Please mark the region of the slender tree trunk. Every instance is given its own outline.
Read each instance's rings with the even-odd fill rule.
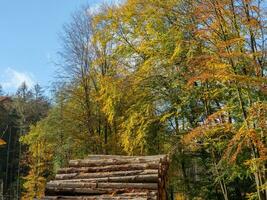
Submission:
[[[105,154],[108,154],[108,149],[107,145],[108,139],[108,123],[107,119],[105,119],[105,123],[104,136],[104,142],[105,148],[104,146],[105,150]]]
[[[227,187],[223,178],[219,180],[219,184],[222,192],[223,194],[224,200],[229,200],[228,195]],[[211,154],[213,165],[214,165],[215,175],[217,177],[221,176],[220,175],[218,167],[216,161],[216,159],[213,148],[211,151],[212,156]]]

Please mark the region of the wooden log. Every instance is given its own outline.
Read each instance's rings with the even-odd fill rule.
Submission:
[[[56,173],[55,180],[66,180],[74,178],[78,178],[76,177],[80,174],[78,173],[71,173],[67,174],[57,174]]]
[[[47,196],[42,199],[43,200],[114,200],[112,199],[121,200],[157,200],[157,196],[153,195],[144,196],[140,195],[137,192],[136,196],[130,196],[114,195],[116,196],[109,195],[91,196]]]
[[[115,166],[120,167],[118,166],[123,166],[140,165],[157,165],[155,164],[159,165],[159,162],[155,161],[143,162],[144,163],[140,162],[139,163],[137,162],[129,163],[125,161],[121,161],[116,164],[115,162],[106,163],[104,162],[100,162],[103,163],[98,165],[97,163],[82,162],[81,160],[81,163],[78,163],[70,165],[69,168],[87,168],[85,167],[92,168],[105,168],[103,167],[109,168],[107,167],[111,168]]]
[[[64,187],[69,189],[74,188],[85,188],[92,189],[97,188],[97,183],[87,182],[89,183],[81,182],[71,182],[55,181],[51,181],[47,183],[47,188],[51,188],[60,189],[64,188]]]
[[[143,198],[148,199],[157,197],[157,192],[151,191],[147,192],[138,191],[129,193],[113,194],[97,195],[87,196],[64,196],[60,195],[54,196],[47,196],[43,198],[43,200],[47,200],[60,199],[64,200],[69,199],[69,200],[74,199],[76,200],[81,199],[83,200],[88,199],[88,200],[95,199],[128,199]]]
[[[159,160],[161,158],[167,157],[167,156],[163,154],[164,155],[159,155],[143,156],[132,156],[116,155],[89,155],[85,158],[88,159],[93,160],[110,159],[128,159],[126,158],[130,159],[137,158],[154,159]]]
[[[92,196],[84,197],[74,196],[70,198],[67,196],[50,196],[46,197],[45,197],[41,200],[149,200],[154,200],[158,199],[154,197],[128,197],[112,196]]]
[[[131,170],[129,171],[137,170],[154,169],[158,169],[158,164],[157,162],[154,162],[150,163],[143,163],[135,164],[117,165],[113,165],[101,167],[81,167],[77,168],[73,167],[69,168],[63,168],[58,170],[58,174],[62,174],[75,173],[82,172],[86,173],[93,172],[101,172],[120,171],[124,171]]]
[[[98,195],[110,194],[114,195],[126,193],[130,193],[149,192],[149,193],[153,192],[157,195],[157,191],[156,190],[138,189],[131,189],[127,188],[122,189],[106,188],[82,188],[68,188],[64,187],[60,188],[52,187],[47,187],[46,190],[45,195],[48,196],[59,196],[57,195],[64,196],[74,196],[72,195],[79,196],[79,195],[86,196]]]
[[[158,174],[158,170],[153,170],[147,169],[149,170],[141,170],[125,171],[121,171],[105,172],[87,173],[79,173],[61,174],[57,174],[55,178],[55,180],[62,180],[77,179],[81,179],[100,178],[108,177],[125,176],[141,175]]]
[[[58,181],[71,182],[117,182],[126,183],[124,182],[135,183],[139,182],[148,183],[157,183],[158,179],[158,174],[149,174],[147,175],[142,175],[126,176],[108,177],[95,178],[91,178],[87,179],[86,178],[78,179],[57,180]]]
[[[61,195],[68,196],[80,194],[81,195],[97,195],[106,194],[110,194],[115,191],[112,189],[108,189],[84,188],[75,188],[61,187],[57,187],[47,186],[46,189],[45,194],[48,195],[53,195],[53,196],[57,195]]]
[[[65,189],[68,190],[74,189],[74,193],[76,190],[77,189],[89,189],[90,191],[93,189],[138,189],[147,189],[154,190],[158,189],[158,184],[156,183],[105,183],[99,182],[101,183],[80,182],[75,182],[55,181],[50,181],[47,185],[47,189],[59,189],[64,191]]]
[[[164,160],[165,163],[167,161],[167,157],[165,156],[164,158],[159,156],[153,156],[151,157],[147,156],[149,157],[129,157],[123,158],[125,157],[119,158],[120,157],[115,158],[101,159],[96,160],[92,159],[88,159],[70,160],[69,163],[69,167],[94,167],[99,166],[114,165],[118,165],[136,163],[134,164],[140,163],[159,162],[160,160]]]

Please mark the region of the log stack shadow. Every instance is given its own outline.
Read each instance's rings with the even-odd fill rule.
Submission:
[[[163,200],[167,199],[166,194],[166,181],[169,162],[167,155],[145,156],[123,156],[101,155],[89,155],[86,159],[78,160],[70,160],[68,168],[59,169],[54,180],[47,183],[44,200],[79,200],[97,200],[116,199],[125,200],[129,199],[148,200]]]

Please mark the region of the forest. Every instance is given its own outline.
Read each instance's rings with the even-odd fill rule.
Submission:
[[[43,198],[46,183],[54,177],[58,169],[67,165],[69,160],[81,158],[91,154],[124,155],[149,155],[168,154],[171,161],[168,177],[168,198],[172,200],[257,200],[267,200],[267,32],[267,2],[260,0],[126,0],[120,3],[102,4],[96,11],[86,5],[77,10],[63,28],[60,36],[61,48],[58,54],[61,62],[57,63],[56,80],[51,86],[52,95],[48,97],[40,85],[29,88],[25,82],[19,88],[15,94],[6,96],[5,91],[0,91],[0,198],[29,200]]]

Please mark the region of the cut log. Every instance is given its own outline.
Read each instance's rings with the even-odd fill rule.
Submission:
[[[111,194],[107,194],[101,195],[95,196],[97,195],[85,196],[64,196],[60,195],[56,196],[48,196],[45,198],[50,199],[57,199],[86,199],[103,198],[110,198],[112,197],[117,198],[115,197],[128,198],[128,199],[130,198],[143,197],[141,198],[148,197],[156,197],[158,193],[153,191],[149,192],[135,191],[137,192],[124,193],[116,194],[117,193]]]
[[[74,178],[76,178],[81,174],[77,173],[70,173],[68,174],[56,174],[55,179],[56,180],[66,180]],[[83,174],[85,173],[80,173]],[[94,174],[93,172],[92,174]]]
[[[147,175],[143,175],[127,176],[109,177],[94,178],[86,179],[85,178],[81,179],[75,179],[59,180],[57,181],[74,182],[119,182],[126,183],[124,182],[135,183],[139,182],[148,183],[156,183],[158,179],[158,174],[149,174]]]
[[[67,196],[75,194],[86,195],[91,195],[110,194],[114,191],[110,189],[104,189],[86,188],[70,188],[64,187],[66,188],[60,187],[54,187],[48,186],[47,185],[45,194],[48,195],[54,195],[52,196],[59,195],[65,195]]]
[[[138,158],[153,159],[157,160],[158,159],[168,157],[165,155],[159,155],[143,156],[132,156],[116,155],[88,155],[86,159],[94,160],[109,159],[125,159],[130,158],[128,159]]]
[[[60,180],[77,179],[81,179],[100,178],[108,177],[125,176],[141,175],[158,174],[158,170],[151,170],[147,169],[149,170],[142,170],[124,171],[120,171],[106,172],[88,173],[78,173],[62,174],[58,174],[56,175],[55,180]]]
[[[136,164],[139,163],[159,162],[160,160],[165,161],[167,160],[162,158],[164,158],[165,157],[157,156],[139,157],[128,157],[122,156],[124,157],[116,157],[106,158],[94,160],[90,159],[78,160],[73,160],[69,161],[69,166],[72,167],[94,167],[98,166],[115,165],[131,164],[132,163]]]
[[[75,173],[82,172],[86,173],[91,172],[101,172],[120,171],[124,171],[131,170],[129,171],[136,170],[154,169],[158,169],[158,163],[156,162],[153,162],[149,163],[145,163],[133,164],[119,165],[115,165],[100,167],[81,167],[77,168],[73,167],[69,168],[63,168],[58,170],[58,174],[62,174]]]
[[[111,196],[92,196],[84,197],[74,196],[70,198],[67,196],[48,196],[42,199],[43,200],[157,200],[157,197],[153,196],[149,197],[129,197]]]
[[[99,195],[110,194],[114,195],[128,193],[136,193],[145,192],[153,194],[157,194],[157,190],[138,189],[132,189],[126,188],[128,189],[106,188],[68,188],[64,187],[60,188],[52,187],[47,187],[45,192],[46,196],[73,196],[74,194],[77,196],[86,196]]]
[[[114,199],[119,200],[157,200],[157,195],[144,194],[140,193],[134,193],[134,195],[133,196],[123,195],[108,195],[90,196],[47,196],[41,200],[110,200]]]
[[[79,189],[83,188],[90,189],[102,189],[106,188],[111,189],[146,189],[157,190],[158,188],[158,184],[156,183],[100,183],[80,182],[74,182],[56,181],[51,181],[47,184],[47,188],[50,189],[55,188],[56,190],[58,189],[64,191],[64,189],[68,189],[66,190],[73,189]]]

